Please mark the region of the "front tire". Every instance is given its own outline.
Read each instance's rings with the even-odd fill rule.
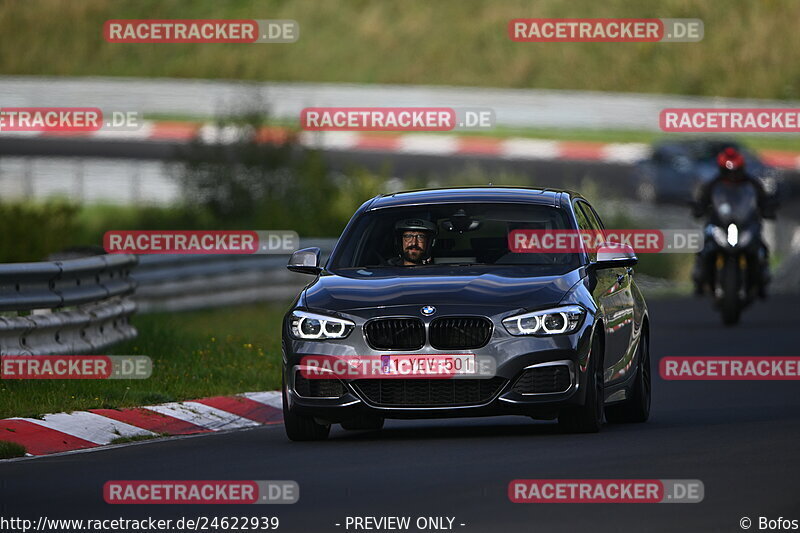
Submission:
[[[606,420],[611,423],[642,423],[648,421],[651,402],[651,368],[649,350],[649,340],[646,333],[643,333],[637,348],[638,362],[637,371],[634,385],[629,398],[618,404],[610,406],[605,409]]]
[[[602,333],[596,333],[592,341],[589,357],[589,368],[587,369],[586,392],[584,404],[579,406],[568,406],[559,415],[558,422],[562,429],[571,433],[595,433],[599,431],[603,424],[604,406],[603,346],[599,336]]]
[[[720,308],[724,325],[734,325],[739,322],[741,311],[741,303],[739,299],[740,279],[740,273],[736,257],[727,257],[720,275],[720,279],[722,290],[722,295],[720,303]]]
[[[312,417],[291,412],[288,405],[287,390],[285,383],[282,388],[282,401],[284,426],[287,437],[293,441],[317,441],[327,439],[330,431],[330,425],[320,424]]]

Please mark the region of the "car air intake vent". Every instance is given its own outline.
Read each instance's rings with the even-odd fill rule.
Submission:
[[[295,374],[295,391],[299,396],[307,398],[339,398],[345,394],[345,387],[339,379],[310,379],[303,376],[299,370]]]
[[[390,407],[458,406],[477,405],[485,403],[493,399],[508,380],[500,377],[495,377],[490,379],[379,379],[357,380],[353,382],[355,387],[367,401],[375,405]]]
[[[479,348],[487,344],[490,338],[492,330],[492,324],[488,319],[481,317],[442,317],[434,320],[430,323],[429,333],[431,346],[439,350],[470,349]]]
[[[571,378],[569,368],[566,364],[531,368],[524,371],[513,387],[513,391],[520,394],[537,394],[558,393],[567,391],[571,385]]]
[[[365,324],[364,330],[367,341],[373,348],[381,350],[418,350],[425,344],[425,329],[421,320],[414,318],[389,318],[372,320]]]

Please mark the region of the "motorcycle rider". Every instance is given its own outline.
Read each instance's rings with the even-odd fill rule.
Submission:
[[[431,251],[437,234],[436,225],[429,221],[421,219],[407,219],[398,221],[395,225],[395,231],[400,251],[398,255],[388,260],[388,264],[394,266],[405,266],[424,265],[432,263]]]
[[[719,172],[716,178],[700,186],[694,208],[693,216],[697,219],[709,214],[709,224],[719,224],[719,215],[712,207],[712,198],[714,191],[717,187],[748,187],[754,190],[757,200],[758,217],[763,218],[773,218],[772,208],[767,194],[760,180],[752,176],[745,171],[745,159],[739,151],[732,147],[727,147],[717,157]],[[701,295],[706,284],[710,281],[714,266],[714,242],[707,232],[703,249],[697,253],[692,275],[695,287],[695,294]],[[765,298],[765,288],[769,281],[768,258],[768,250],[764,242],[760,240],[758,257],[760,265],[760,277],[758,286],[759,296]]]

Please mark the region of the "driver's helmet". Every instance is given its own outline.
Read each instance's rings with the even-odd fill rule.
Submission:
[[[429,236],[429,250],[433,245],[438,232],[436,224],[427,220],[415,218],[414,218],[397,221],[394,227],[398,242],[400,242],[402,234],[407,231],[419,231],[427,233]]]
[[[744,177],[745,160],[743,156],[739,151],[732,147],[728,147],[718,154],[717,161],[721,175],[727,179],[738,180]]]

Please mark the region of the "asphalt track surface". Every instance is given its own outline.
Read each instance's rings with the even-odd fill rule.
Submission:
[[[346,516],[421,516],[455,516],[455,531],[551,532],[556,531],[740,531],[739,519],[748,515],[756,524],[759,516],[800,519],[800,382],[668,382],[655,377],[652,419],[644,425],[606,426],[600,434],[570,435],[559,433],[555,424],[514,417],[436,421],[390,421],[382,432],[346,432],[337,427],[327,442],[289,443],[280,426],[144,443],[96,451],[0,463],[0,517],[65,518],[171,518],[205,516],[279,516],[282,531],[343,531]],[[739,327],[724,328],[707,300],[675,299],[651,301],[653,359],[665,356],[798,356],[797,303],[792,296],[776,296],[747,310]],[[105,481],[129,479],[235,479],[296,480],[300,487],[300,501],[293,505],[207,506],[128,506],[104,504],[101,490]],[[705,500],[694,504],[510,504],[507,495],[508,483],[516,478],[596,478],[701,479],[705,484]]]

